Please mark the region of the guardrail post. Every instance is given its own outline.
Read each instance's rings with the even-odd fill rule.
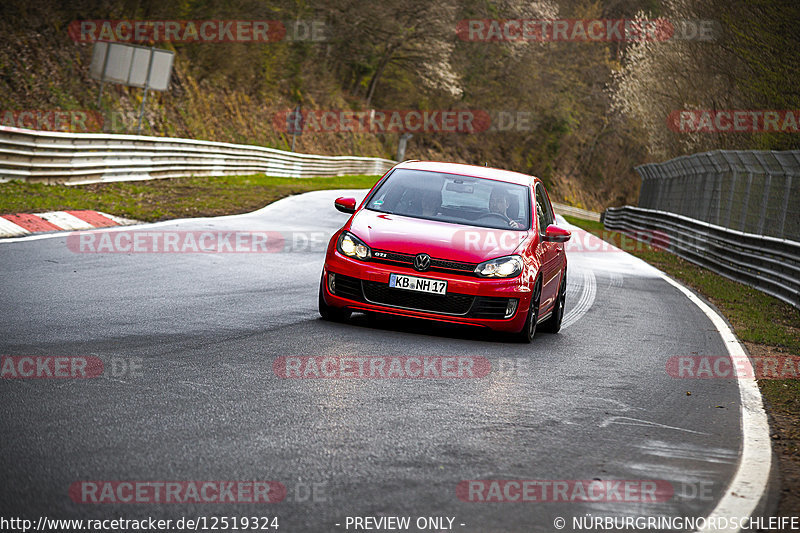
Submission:
[[[726,227],[731,227],[731,214],[733,210],[733,205],[735,192],[737,184],[738,174],[738,170],[734,167],[732,170],[732,175],[728,200],[728,208],[726,214],[725,221],[723,225]]]
[[[747,216],[747,211],[749,207],[749,201],[753,178],[753,172],[748,172],[747,184],[741,213],[740,218],[740,231],[745,231],[745,228]]]
[[[771,173],[767,172],[765,176],[765,183],[763,196],[759,219],[758,228],[757,233],[763,235],[764,231],[766,212],[769,199],[769,195],[771,187],[771,181],[772,177]]]
[[[713,170],[707,166],[704,160],[704,172],[696,177],[700,182],[698,186],[699,192],[702,192],[702,195],[698,194],[698,201],[701,205],[698,211],[702,210],[702,215],[701,219],[708,222],[711,222],[712,201],[714,180]]]
[[[691,207],[692,201],[697,195],[691,186],[693,180],[691,175],[685,175],[683,181],[683,192],[682,213],[686,216],[691,216],[692,209]],[[696,189],[696,184],[694,188]]]
[[[712,192],[712,208],[715,212],[713,220],[716,225],[720,225],[721,211],[722,198],[725,170],[717,163],[717,153],[712,154],[709,155],[709,161],[712,163],[716,177],[714,188]]]
[[[787,214],[791,189],[792,179],[792,175],[786,173],[785,178],[785,189],[782,209],[778,233],[778,237],[784,238],[786,216]]]

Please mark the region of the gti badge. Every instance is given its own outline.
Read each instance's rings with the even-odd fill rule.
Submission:
[[[421,272],[429,269],[431,264],[431,257],[427,254],[423,253],[415,256],[414,262],[414,269]]]

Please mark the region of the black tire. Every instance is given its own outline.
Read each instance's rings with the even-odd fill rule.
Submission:
[[[555,303],[555,307],[550,318],[541,323],[540,327],[542,331],[550,333],[558,333],[560,330],[564,314],[566,291],[566,270],[565,270],[562,278],[562,282],[559,288],[559,292],[558,297]]]
[[[341,322],[347,320],[351,314],[350,310],[331,307],[325,302],[323,292],[325,290],[324,285],[324,276],[320,283],[318,302],[320,316],[326,321]]]
[[[538,280],[535,286],[526,320],[521,331],[516,334],[515,338],[518,342],[525,343],[531,343],[535,335],[537,327],[539,306],[541,295],[541,280]]]

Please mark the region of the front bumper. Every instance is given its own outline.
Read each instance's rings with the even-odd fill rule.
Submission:
[[[532,294],[522,276],[508,280],[483,279],[467,275],[446,274],[439,272],[420,272],[406,267],[354,260],[346,257],[334,250],[328,253],[323,273],[323,296],[327,305],[357,311],[374,312],[446,322],[486,327],[496,331],[517,332],[523,327],[528,311]],[[447,295],[441,296],[389,288],[389,278],[392,273],[448,281]],[[517,308],[510,318],[503,318],[510,298],[518,300]],[[328,277],[330,273],[336,274],[334,294],[329,290]]]

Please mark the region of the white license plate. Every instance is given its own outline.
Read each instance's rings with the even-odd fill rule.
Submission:
[[[397,274],[391,273],[389,281],[389,287],[394,288],[426,293],[442,295],[446,294],[447,288],[447,282],[437,280]]]

